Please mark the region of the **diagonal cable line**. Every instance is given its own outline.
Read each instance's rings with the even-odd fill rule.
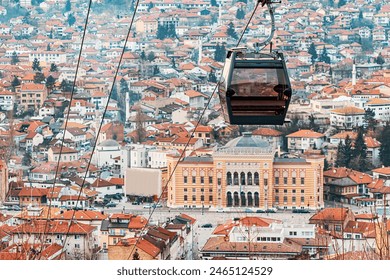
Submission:
[[[45,237],[48,223],[51,215],[51,211],[53,196],[54,191],[58,176],[62,153],[64,144],[65,136],[65,132],[67,128],[70,113],[70,109],[73,99],[75,91],[75,87],[79,69],[84,42],[89,19],[90,12],[92,3],[92,0],[89,0],[88,8],[87,12],[81,44],[76,67],[75,75],[72,87],[71,95],[68,107],[68,113],[64,125],[63,135],[61,140],[61,144],[58,158],[56,166],[56,170],[53,183],[50,194],[51,198],[48,209],[45,226],[42,233],[43,237],[41,239],[41,243],[44,242]],[[39,258],[40,260],[41,255],[40,253]]]
[[[221,76],[209,98],[207,103],[205,107],[200,115],[196,124],[190,136],[173,169],[163,189],[157,200],[157,204],[160,203],[163,194],[167,189],[170,182],[179,164],[183,159],[187,148],[188,148],[189,144],[195,133],[195,131],[199,125],[201,120],[209,106],[214,95],[217,90],[219,85],[224,77]],[[258,1],[239,39],[236,44],[236,48],[239,46],[243,37],[259,5],[260,1]],[[142,228],[141,233],[133,247],[127,259],[128,260],[130,259],[136,247],[140,241],[142,236],[142,232],[144,232],[148,224],[147,222]],[[151,219],[154,212],[157,208],[152,208],[150,215],[149,213],[148,222]],[[223,69],[222,72],[223,74]]]
[[[100,124],[96,134],[96,139],[97,139],[99,135],[102,128],[104,119],[107,112],[109,101],[111,97],[116,81],[126,48],[128,40],[130,36],[131,30],[137,11],[140,0],[137,0],[135,6],[134,10],[130,24],[127,34],[125,42],[119,59],[118,65],[115,72],[113,81],[109,94],[107,102],[105,106]],[[97,141],[95,141],[88,163],[78,195],[76,202],[76,208],[80,199],[82,191],[84,187],[88,171],[90,167],[93,155],[95,151],[97,145]],[[64,250],[65,246],[75,214],[76,210],[74,208],[73,211],[65,237],[63,241],[63,246],[62,250]]]

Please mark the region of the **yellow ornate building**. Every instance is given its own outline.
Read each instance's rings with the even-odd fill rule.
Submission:
[[[180,162],[175,171],[168,186],[167,206],[174,208],[203,207],[207,208],[212,207],[244,207],[264,209],[275,207],[286,209],[302,208],[309,209],[318,209],[324,207],[323,196],[323,168],[324,160],[323,156],[305,156],[305,158],[281,158],[276,156],[277,152],[269,143],[249,133],[232,140],[224,146],[216,150],[211,157],[186,157]],[[175,156],[168,156],[168,174],[171,174],[179,157]]]

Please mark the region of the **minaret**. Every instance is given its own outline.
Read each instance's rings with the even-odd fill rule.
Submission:
[[[125,108],[125,123],[127,123],[130,117],[130,96],[129,92],[126,92],[126,96],[125,101],[126,101]]]
[[[222,4],[218,5],[218,26],[221,26],[221,20],[222,12],[221,5]]]
[[[352,86],[355,86],[356,84],[356,65],[355,60],[353,60],[353,64],[352,75]]]
[[[202,40],[203,39],[199,38],[198,49],[198,66],[200,65],[202,58],[202,46],[203,48],[202,44]]]

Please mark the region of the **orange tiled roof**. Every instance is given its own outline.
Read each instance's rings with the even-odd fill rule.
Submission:
[[[314,215],[310,218],[310,222],[321,221],[344,221],[346,218],[349,209],[345,208],[325,208],[318,213]]]
[[[365,114],[365,111],[366,110],[355,107],[350,106],[348,107],[339,108],[331,110],[331,112],[338,114],[345,115],[360,115]]]
[[[308,138],[319,138],[324,137],[324,134],[320,133],[310,130],[299,130],[299,131],[292,133],[286,136],[288,137],[295,138],[299,138],[303,137]]]

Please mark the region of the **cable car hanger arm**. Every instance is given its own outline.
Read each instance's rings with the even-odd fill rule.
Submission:
[[[265,41],[257,43],[254,44],[255,50],[257,52],[259,52],[271,42],[274,36],[275,30],[276,30],[275,23],[275,19],[274,14],[275,8],[271,5],[274,4],[281,3],[281,0],[280,1],[264,0],[258,0],[258,5],[260,2],[262,7],[264,7],[266,4],[271,18],[271,31],[268,37]]]

